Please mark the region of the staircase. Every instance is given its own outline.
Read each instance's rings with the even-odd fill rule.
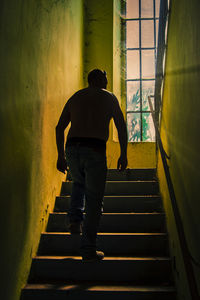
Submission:
[[[79,253],[80,236],[71,235],[67,232],[66,217],[70,199],[71,181],[63,182],[61,196],[56,199],[54,212],[50,214],[46,233],[42,233],[37,256],[33,260],[28,283],[22,291],[21,300],[59,300],[63,299],[76,300],[104,299],[137,300],[176,300],[176,295],[172,278],[171,261],[169,256],[168,241],[165,225],[165,215],[163,211],[155,169],[129,169],[122,173],[116,170],[109,170],[108,174],[104,200],[104,212],[102,216],[97,240],[98,248],[106,253],[103,261],[90,263],[82,262]]]

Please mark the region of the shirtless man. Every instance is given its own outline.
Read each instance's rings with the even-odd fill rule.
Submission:
[[[106,145],[109,135],[109,123],[113,117],[118,133],[121,152],[117,165],[118,170],[122,171],[126,169],[127,165],[127,131],[125,121],[117,99],[112,93],[106,90],[107,84],[107,80],[106,73],[98,69],[95,69],[88,74],[88,87],[77,92],[68,100],[63,110],[56,128],[56,138],[58,153],[57,169],[64,173],[68,165],[72,181],[71,205],[68,212],[69,220],[69,230],[71,234],[76,233],[80,233],[82,228],[81,245],[81,253],[83,261],[93,261],[103,259],[105,253],[96,250],[96,240],[98,228],[102,210],[107,170],[106,157]],[[65,150],[64,149],[64,131],[71,121],[71,126],[67,138]],[[85,217],[83,220],[84,199],[85,201]]]

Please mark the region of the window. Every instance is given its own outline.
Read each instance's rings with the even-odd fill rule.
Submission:
[[[155,68],[158,33],[159,10],[160,4],[160,0],[126,0],[126,16],[125,20],[126,28],[126,101],[127,105],[126,109],[127,115],[128,137],[129,142],[155,142],[155,130],[148,103],[148,96],[154,95],[155,81]]]

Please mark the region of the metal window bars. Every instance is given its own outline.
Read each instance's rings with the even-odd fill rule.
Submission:
[[[126,71],[127,69],[127,53],[131,51],[138,51],[139,53],[139,78],[127,78],[127,71],[126,74],[126,95],[128,94],[128,90],[127,88],[128,82],[138,82],[139,84],[139,97],[140,109],[134,110],[130,109],[127,104],[127,106],[126,110],[127,116],[130,114],[139,114],[140,116],[140,141],[144,141],[143,134],[143,115],[151,112],[150,111],[149,109],[144,109],[143,96],[143,84],[146,82],[150,82],[154,81],[155,83],[155,75],[151,78],[144,78],[143,69],[142,53],[144,53],[144,51],[150,50],[154,50],[154,60],[156,63],[157,49],[156,27],[156,23],[159,19],[157,15],[156,17],[156,0],[152,0],[152,2],[153,8],[152,6],[153,16],[151,17],[146,17],[142,16],[142,5],[141,1],[143,0],[138,0],[139,17],[137,18],[125,18],[126,25],[128,21],[138,21],[139,25],[139,47],[126,47]],[[153,21],[153,47],[143,47],[142,42],[142,22],[144,21]],[[155,66],[155,74],[156,72],[156,64]]]

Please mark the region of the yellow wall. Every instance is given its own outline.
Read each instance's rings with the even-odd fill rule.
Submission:
[[[78,89],[86,85],[86,75],[93,67],[107,70],[109,83],[108,89],[113,90],[118,95],[120,102],[120,72],[119,68],[122,63],[116,56],[120,53],[119,40],[121,36],[119,23],[120,5],[119,0],[62,0],[58,1],[50,0],[2,0],[0,4],[0,58],[1,62],[0,83],[0,107],[1,145],[0,149],[1,165],[1,180],[0,184],[1,196],[0,224],[1,232],[1,286],[0,299],[9,300],[18,300],[21,287],[25,284],[28,274],[32,258],[36,253],[41,231],[45,229],[49,211],[53,210],[55,196],[59,195],[61,183],[65,176],[56,171],[56,160],[55,127],[66,100]],[[128,147],[129,159],[129,167],[155,167],[155,149],[154,144],[146,143],[136,143]],[[108,168],[116,168],[119,149],[119,144],[112,141],[113,133],[111,124],[111,132],[108,144]],[[124,112],[125,103],[122,96],[122,108]],[[113,27],[113,21],[118,19],[118,24]],[[118,69],[119,77],[116,76]]]
[[[32,257],[36,251],[41,232],[45,227],[49,211],[53,209],[55,196],[59,194],[63,175],[56,171],[56,160],[55,127],[62,109],[67,98],[78,89],[83,86],[82,77],[82,39],[83,5],[81,0],[65,0],[61,1],[45,0],[38,1],[32,0],[2,0],[0,12],[1,16],[0,50],[1,70],[0,74],[1,96],[0,108],[1,142],[0,150],[1,164],[1,180],[0,184],[1,196],[0,224],[1,232],[1,291],[0,299],[9,300],[18,299],[21,287],[26,281]]]
[[[200,103],[199,99],[200,91],[200,56],[199,52],[200,46],[200,23],[199,19],[200,3],[198,0],[191,1],[183,0],[171,1],[171,12],[169,26],[166,72],[162,113],[161,134],[165,149],[170,157],[168,163],[182,220],[186,237],[190,252],[196,261],[200,264],[200,224],[199,217],[200,213],[199,190],[200,168],[200,151],[199,132],[200,116],[199,112],[200,108]],[[170,235],[171,249],[172,256],[174,257],[174,272],[177,283],[179,298],[182,300],[191,299],[190,297],[181,254],[173,215],[161,161],[160,156],[158,158],[158,173],[160,181],[161,190],[167,215],[168,230]],[[200,289],[200,268],[193,264],[198,284]]]
[[[124,16],[121,12],[121,3],[124,1],[118,0],[103,0],[99,1],[95,0],[84,0],[85,14],[85,19],[84,26],[85,31],[84,48],[84,65],[85,85],[87,85],[87,73],[94,68],[99,68],[107,71],[108,79],[108,89],[116,94],[120,103],[125,117],[126,102],[125,95],[125,86],[123,82],[124,78],[124,54],[121,49],[125,47],[121,42],[124,38],[122,34],[121,22]],[[128,168],[154,168],[156,165],[156,160],[155,143],[129,143],[128,148]],[[117,168],[117,161],[119,154],[119,144],[116,138],[116,131],[113,127],[113,122],[111,122],[110,129],[110,137],[107,146],[107,154],[108,168]]]

